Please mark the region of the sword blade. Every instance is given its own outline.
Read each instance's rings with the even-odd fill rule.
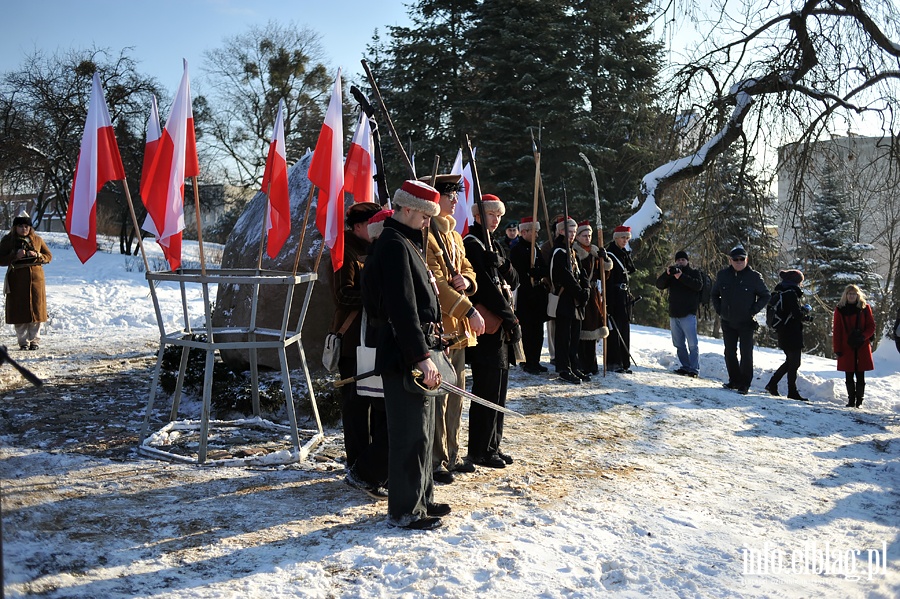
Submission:
[[[467,398],[473,402],[506,414],[520,417],[524,417],[524,415],[516,411],[491,402],[447,382],[441,381],[439,387],[443,389],[466,398]]]

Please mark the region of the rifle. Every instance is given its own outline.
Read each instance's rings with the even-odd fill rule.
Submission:
[[[600,249],[605,247],[600,206],[598,186],[594,169],[584,153],[579,152],[579,156],[583,159],[587,166],[591,177],[594,194],[595,204],[595,217],[598,234],[598,242]],[[601,324],[607,327],[607,312],[605,272],[601,266],[600,278],[602,303],[601,304]],[[603,376],[606,377],[606,368],[607,336],[602,339],[603,367]]]
[[[466,142],[469,152],[473,183],[473,198],[478,209],[481,222],[482,235],[485,249],[491,264],[494,264],[494,255],[496,254],[490,234],[487,228],[487,222],[482,197],[475,156],[470,139],[466,133]],[[515,310],[511,291],[508,284],[501,282],[499,273],[493,265],[491,276],[494,285],[498,288],[512,310]],[[516,362],[524,362],[525,358],[521,340],[513,344],[513,348]]]
[[[350,91],[369,121],[373,139],[374,153],[374,159],[376,171],[374,178],[378,192],[379,202],[382,206],[389,200],[389,194],[387,188],[385,175],[382,149],[381,144],[380,131],[374,116],[374,109],[369,100],[357,86],[352,85]]]
[[[376,98],[384,115],[388,130],[406,164],[409,174],[412,179],[416,179],[416,175],[415,170],[398,136],[386,107],[371,70],[366,60],[362,58],[361,63],[365,71],[371,85]]]

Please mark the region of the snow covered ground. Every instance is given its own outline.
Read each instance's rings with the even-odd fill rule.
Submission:
[[[60,236],[48,235],[55,259],[46,269],[51,317],[40,352],[10,352],[47,381],[41,403],[10,366],[0,368],[0,470],[2,485],[4,590],[7,597],[474,597],[895,597],[900,596],[900,373],[900,358],[890,340],[880,346],[861,410],[844,409],[843,380],[831,361],[805,355],[798,386],[810,404],[769,397],[761,389],[783,355],[776,350],[756,349],[757,379],[747,397],[721,388],[725,367],[719,340],[701,340],[701,379],[678,378],[668,331],[634,327],[635,374],[608,376],[578,387],[513,371],[509,405],[527,417],[506,419],[505,448],[518,460],[504,471],[479,470],[435,491],[438,499],[454,506],[443,528],[427,534],[395,530],[385,525],[385,507],[342,483],[340,430],[327,429],[328,440],[304,463],[275,467],[203,467],[157,461],[124,446],[113,458],[92,449],[103,435],[134,436],[143,417],[158,329],[139,259],[100,253],[82,267]],[[180,310],[177,289],[163,284],[159,290],[168,326],[176,326]],[[12,328],[4,325],[2,343],[16,346]],[[186,398],[185,410],[196,409],[196,398]]]

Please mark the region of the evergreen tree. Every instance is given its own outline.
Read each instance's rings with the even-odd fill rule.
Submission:
[[[864,290],[871,299],[877,299],[880,277],[876,274],[874,260],[865,256],[874,249],[873,245],[858,243],[849,214],[849,196],[839,180],[832,166],[826,164],[821,190],[814,195],[811,212],[802,220],[801,236],[795,254],[799,265],[806,277],[805,287],[815,298],[817,317],[807,329],[806,340],[807,350],[820,354],[830,355],[831,312],[837,304],[847,284],[855,284]]]

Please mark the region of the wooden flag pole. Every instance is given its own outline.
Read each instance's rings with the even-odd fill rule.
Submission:
[[[127,182],[127,178],[123,178],[122,181],[129,210],[132,221],[137,237],[139,246],[145,266],[145,273],[150,273],[150,268],[149,263],[142,240],[141,230],[136,217],[136,214],[130,192]]]
[[[299,265],[299,261],[303,246],[308,219],[310,213],[311,203],[316,188],[317,187],[310,182],[310,189],[305,211],[299,242],[298,244],[292,271],[292,275],[296,276]]]
[[[205,256],[203,247],[201,217],[199,197],[199,189],[196,175],[191,177],[194,193],[195,214],[198,242],[201,269],[201,273],[205,278],[206,274],[206,267]]]

